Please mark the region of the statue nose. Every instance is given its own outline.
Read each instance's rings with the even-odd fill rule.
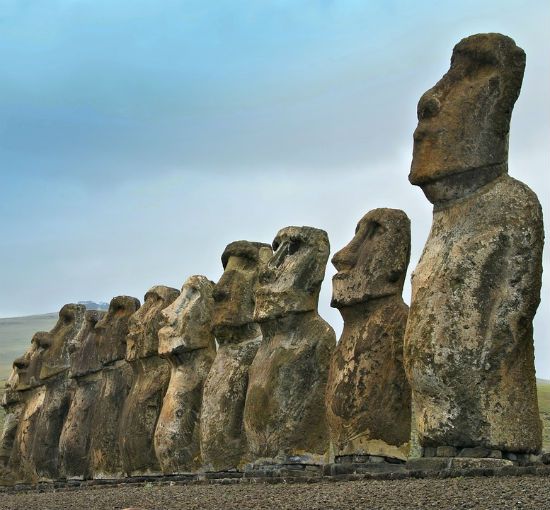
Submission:
[[[417,115],[419,120],[427,119],[435,116],[440,112],[441,106],[439,99],[430,91],[426,92],[419,101]]]
[[[15,360],[13,364],[14,368],[21,370],[26,368],[29,366],[29,362],[25,358],[21,357]]]
[[[334,255],[331,261],[333,265],[337,271],[344,271],[352,269],[354,266],[355,258],[352,253],[350,249],[344,248],[338,252]]]

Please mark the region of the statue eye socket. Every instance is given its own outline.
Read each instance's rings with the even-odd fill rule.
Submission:
[[[288,245],[287,251],[288,253],[288,255],[292,255],[297,252],[300,248],[301,243],[297,240],[291,240]]]

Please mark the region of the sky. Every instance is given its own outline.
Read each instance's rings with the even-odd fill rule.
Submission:
[[[85,300],[108,301],[115,295],[126,294],[142,298],[149,286],[163,284],[179,288],[191,274],[203,274],[216,281],[222,273],[220,257],[227,243],[240,239],[271,242],[278,230],[289,225],[310,225],[328,231],[333,254],[352,239],[356,223],[369,210],[379,207],[402,208],[412,220],[412,253],[409,274],[418,261],[431,224],[431,207],[419,188],[408,183],[417,100],[447,71],[453,46],[462,38],[478,32],[500,32],[510,36],[528,53],[523,89],[514,111],[510,136],[510,175],[528,184],[537,194],[549,218],[550,62],[550,2],[501,0],[448,2],[433,1],[271,0],[162,0],[0,0],[0,174],[0,318],[56,311],[66,302]],[[535,322],[537,376],[550,379],[550,257],[545,249],[542,300]],[[320,300],[320,313],[340,333],[343,324],[339,313],[329,307],[333,269],[329,262]],[[410,302],[410,283],[405,284],[404,300]]]

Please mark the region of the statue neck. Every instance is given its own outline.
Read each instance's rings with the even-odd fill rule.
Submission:
[[[434,206],[434,210],[444,209],[465,198],[466,198],[492,183],[502,176],[508,173],[507,163],[494,165],[472,169],[420,185],[426,197]]]

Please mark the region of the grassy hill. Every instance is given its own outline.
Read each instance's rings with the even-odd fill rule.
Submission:
[[[0,394],[3,389],[5,380],[10,372],[13,360],[24,353],[28,346],[34,333],[38,331],[48,331],[56,324],[58,313],[47,314],[13,318],[0,319]],[[544,428],[543,442],[545,450],[550,451],[550,380],[537,379],[539,406]],[[0,406],[0,432],[3,424],[3,411]]]

